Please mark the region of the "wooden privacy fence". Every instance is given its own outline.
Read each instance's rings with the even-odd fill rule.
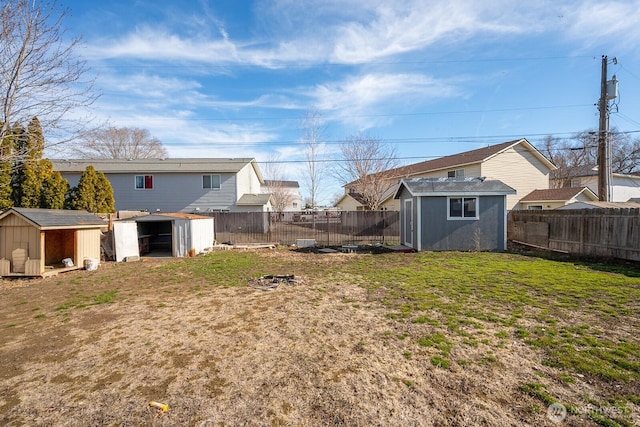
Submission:
[[[508,218],[508,239],[555,250],[567,252],[575,255],[616,258],[636,261],[640,261],[640,209],[585,209],[581,210],[535,211],[510,211]]]
[[[214,217],[215,237],[218,242],[249,243],[265,243],[294,244],[297,239],[314,239],[319,246],[333,246],[347,244],[399,243],[400,238],[399,223],[399,211],[322,211],[313,213],[297,212],[274,213],[270,212],[231,212],[209,213],[205,214]]]

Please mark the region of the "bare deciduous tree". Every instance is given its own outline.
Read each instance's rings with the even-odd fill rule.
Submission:
[[[303,122],[303,136],[301,141],[305,147],[304,151],[306,164],[307,173],[305,177],[305,182],[309,195],[311,208],[317,208],[318,197],[321,185],[325,172],[324,156],[325,144],[324,140],[326,128],[324,122],[320,113],[316,111],[311,111],[307,113]]]
[[[336,166],[334,174],[344,185],[349,184],[351,189],[360,195],[367,208],[373,210],[380,209],[384,195],[398,182],[391,176],[390,171],[398,166],[397,154],[395,147],[383,143],[380,139],[365,135],[360,134],[350,137],[340,146],[342,159]]]
[[[570,185],[571,179],[585,171],[579,167],[595,167],[598,161],[597,157],[598,139],[597,131],[590,130],[577,133],[570,139],[559,139],[547,136],[539,149],[548,159],[559,168],[554,173],[554,179],[551,183],[552,186],[558,188]],[[640,140],[633,140],[626,134],[613,130],[609,133],[608,138],[611,149],[611,171],[615,173],[628,174],[635,174],[640,172]]]
[[[267,161],[263,166],[263,176],[265,180],[265,190],[272,195],[274,202],[274,210],[279,213],[284,212],[287,206],[293,203],[294,199],[294,196],[286,185],[285,176],[283,170],[282,165],[279,161],[279,156],[275,155],[270,155]]]
[[[81,137],[81,143],[72,149],[79,158],[127,159],[159,159],[168,157],[168,152],[157,138],[151,136],[148,130],[136,128],[125,128],[108,127],[110,128],[99,129],[88,132]]]
[[[38,117],[45,133],[59,136],[53,143],[58,143],[72,138],[73,132],[86,124],[86,119],[75,120],[70,117],[71,112],[91,105],[96,97],[92,91],[93,81],[82,81],[87,70],[85,62],[77,58],[74,53],[80,42],[80,38],[68,39],[62,26],[63,20],[69,14],[69,9],[59,9],[55,1],[33,0],[5,0],[0,6],[0,126],[0,142],[10,135],[12,125],[28,123],[33,117]],[[21,157],[29,154],[13,151],[10,155],[14,157]]]

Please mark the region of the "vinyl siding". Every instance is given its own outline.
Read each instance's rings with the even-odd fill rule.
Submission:
[[[478,196],[478,220],[447,220],[448,204],[448,198],[444,197],[419,197],[416,202],[421,204],[420,233],[419,237],[421,244],[421,250],[461,250],[465,251],[474,250],[506,250],[504,243],[505,239],[505,223],[504,196]],[[474,197],[471,193],[468,197]]]
[[[210,172],[221,176],[221,189],[208,189],[202,188],[202,176],[208,173],[161,173],[153,174],[153,189],[135,189],[135,175],[149,175],[149,173],[117,174],[105,174],[112,186],[117,210],[145,210],[151,212],[159,211],[166,212],[192,212],[198,210],[202,212],[209,210],[225,210],[232,209],[239,197],[236,190],[236,174],[219,174]],[[70,186],[77,186],[80,174],[66,174],[62,176],[69,181]]]
[[[454,171],[460,169],[464,169],[464,177],[481,177],[481,167],[479,163],[445,169],[413,175],[411,175],[411,178],[444,178],[448,177],[448,171]]]
[[[481,175],[489,179],[497,179],[516,190],[516,195],[507,195],[507,210],[518,208],[518,203],[519,199],[537,189],[545,189],[549,188],[549,169],[530,151],[520,145],[516,145],[484,162],[481,167]]]
[[[251,164],[246,164],[237,174],[237,179],[236,183],[237,187],[237,192],[235,201],[239,200],[242,195],[247,194],[257,194],[261,193],[261,184]]]
[[[613,176],[611,182],[610,201],[615,202],[625,202],[632,198],[640,198],[640,178]],[[580,185],[589,187],[595,194],[598,194],[598,176],[580,177]]]

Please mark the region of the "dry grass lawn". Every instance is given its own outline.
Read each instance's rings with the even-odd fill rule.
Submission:
[[[3,280],[0,285],[0,424],[14,426],[244,426],[557,426],[547,416],[546,394],[576,408],[561,425],[639,425],[637,353],[629,359],[631,374],[625,378],[602,378],[545,363],[547,356],[543,347],[528,344],[521,330],[534,331],[543,320],[526,312],[513,324],[478,318],[448,327],[443,306],[423,306],[408,312],[397,299],[408,298],[387,292],[396,285],[386,276],[374,287],[376,272],[405,261],[420,262],[420,254],[312,254],[279,249],[250,252],[221,252],[191,259],[149,259],[139,263],[104,263],[95,271],[77,271],[42,280]],[[627,315],[600,320],[578,312],[579,324],[589,321],[618,340],[638,346],[638,306],[636,298]],[[303,281],[264,292],[251,286],[251,279],[266,274],[294,274]],[[169,404],[167,413],[148,406],[150,400]],[[640,290],[640,279],[628,277],[629,289]],[[438,305],[451,302],[453,295],[438,294]],[[601,413],[588,415],[588,404]],[[489,254],[504,259],[513,255]],[[499,312],[512,308],[494,307]]]

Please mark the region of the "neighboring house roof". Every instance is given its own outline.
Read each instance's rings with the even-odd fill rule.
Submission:
[[[107,222],[93,214],[83,210],[65,210],[47,209],[25,208],[13,207],[0,214],[0,219],[12,214],[16,214],[36,227],[43,230],[49,229],[76,228],[93,228],[107,226]]]
[[[544,164],[551,170],[557,169],[554,165],[532,145],[526,139],[522,138],[517,140],[510,141],[482,148],[456,154],[405,166],[393,169],[384,173],[389,175],[389,178],[394,178],[410,177],[414,175],[445,169],[449,169],[477,163],[484,162],[501,153],[517,145],[522,145],[530,151]],[[356,181],[346,185],[348,186]]]
[[[640,203],[626,202],[617,202],[595,201],[583,201],[581,202],[576,202],[560,207],[556,208],[556,210],[587,209],[603,208],[607,209],[616,208],[631,208],[640,209]]]
[[[442,196],[475,195],[500,195],[515,194],[517,191],[498,180],[486,180],[482,178],[410,178],[408,179],[402,179],[394,197],[399,198],[403,188],[406,188],[412,196]]]
[[[299,184],[298,181],[294,181],[274,180],[264,180],[264,185],[268,187],[270,186],[273,187],[280,187],[295,188],[299,188]]]
[[[272,199],[272,195],[268,193],[264,193],[262,194],[243,194],[240,198],[236,203],[236,205],[241,206],[263,206],[269,203]]]
[[[535,190],[523,197],[519,202],[538,202],[543,201],[547,202],[552,201],[558,201],[565,202],[574,199],[582,193],[588,198],[597,202],[598,198],[597,195],[587,187],[566,187],[564,188]]]
[[[64,173],[83,173],[87,166],[92,166],[98,171],[111,174],[124,173],[172,173],[181,172],[204,173],[237,173],[248,164],[252,165],[261,182],[264,182],[254,158],[167,158],[165,159],[134,159],[130,160],[118,159],[51,159],[55,170]]]
[[[550,177],[552,179],[559,179],[583,177],[598,176],[598,165],[581,165],[583,166],[567,167],[559,168],[556,170],[551,172]],[[640,179],[640,176],[635,174],[625,174],[613,172],[611,176],[622,177],[626,177],[636,179]]]

